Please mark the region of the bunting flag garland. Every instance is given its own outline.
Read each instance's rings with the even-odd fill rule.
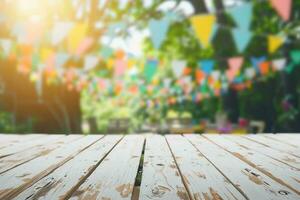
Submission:
[[[277,71],[282,71],[286,65],[287,61],[285,58],[281,58],[283,59],[277,59],[272,61],[272,65],[274,70]]]
[[[122,59],[119,59],[115,61],[115,68],[114,66],[115,70],[115,76],[118,77],[122,76],[124,75],[126,71],[127,65],[126,61]]]
[[[198,65],[203,72],[207,75],[210,75],[213,69],[214,65],[214,61],[212,60],[201,60],[203,61],[199,61]]]
[[[281,36],[269,35],[268,38],[268,49],[269,53],[273,54],[271,53],[273,53],[284,43],[285,39]]]
[[[251,3],[245,3],[240,6],[235,7],[231,9],[228,11],[229,13],[234,19],[237,25],[237,28],[244,30],[249,30],[251,22],[252,12],[253,7]]]
[[[253,66],[256,70],[257,73],[260,73],[260,64],[266,60],[266,57],[262,56],[263,57],[252,57],[251,60]]]
[[[291,9],[292,5],[292,0],[270,0],[270,2],[272,6],[277,12],[280,16],[285,22],[289,20],[290,18]]]
[[[86,36],[87,31],[88,27],[88,25],[83,23],[77,23],[79,24],[75,24],[73,28],[70,31],[68,35],[68,46],[69,52],[76,53],[77,50],[79,46],[82,42]]]
[[[232,57],[234,58],[229,58],[228,61],[229,68],[237,74],[239,73],[244,61],[244,58],[242,57]]]
[[[89,71],[96,67],[99,61],[99,60],[98,56],[90,55],[89,55],[85,57],[84,62],[84,69],[85,71]]]
[[[173,74],[174,74],[176,78],[178,78],[182,76],[185,68],[186,66],[186,61],[180,60],[176,60],[172,62],[172,66]]]
[[[293,50],[292,52],[291,50],[290,56],[292,60],[293,63],[297,65],[300,64],[300,50]]]
[[[7,39],[1,39],[0,42],[0,47],[2,48],[4,56],[7,57],[8,57],[8,56],[10,53],[12,46],[12,41]]]
[[[254,78],[256,74],[256,70],[254,68],[250,67],[251,68],[247,68],[245,71],[245,76],[250,80]]]
[[[73,28],[74,24],[75,23],[69,22],[56,22],[52,31],[52,41],[51,39],[52,45],[54,45],[55,46],[61,43],[67,36],[72,28]]]
[[[144,74],[146,78],[147,81],[150,82],[155,74],[157,70],[158,62],[157,60],[148,60],[145,65],[144,70]]]
[[[163,18],[159,20],[151,19],[149,23],[149,27],[151,35],[151,37],[153,44],[156,49],[159,49],[161,45],[165,39],[170,25],[170,18],[168,17],[163,17]]]
[[[70,57],[70,55],[66,53],[58,53],[55,58],[55,67],[57,68],[61,68],[66,64]]]
[[[236,45],[237,49],[239,52],[243,52],[248,45],[250,41],[252,36],[252,32],[248,31],[249,30],[238,29],[234,29],[232,32],[234,40],[235,40]]]
[[[197,15],[190,18],[191,23],[196,35],[200,42],[203,48],[207,48],[209,45],[211,39],[214,32],[214,27],[216,20],[216,19],[215,15]]]
[[[270,66],[270,62],[266,61],[262,62],[259,64],[260,72],[262,75],[265,75],[269,73]]]

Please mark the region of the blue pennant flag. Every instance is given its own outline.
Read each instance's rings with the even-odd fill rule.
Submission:
[[[251,58],[251,62],[257,73],[260,73],[260,67],[259,65],[266,60],[266,57],[264,56],[260,56],[262,57],[253,57]]]
[[[151,39],[155,48],[158,49],[159,49],[161,45],[165,39],[166,36],[170,25],[170,19],[168,16],[159,20],[151,19],[149,23],[149,27],[151,36]]]
[[[210,75],[213,69],[214,65],[214,61],[212,60],[202,60],[201,62],[200,60],[198,64],[200,68],[205,74]]]
[[[252,13],[252,11],[253,7],[251,3],[246,3],[240,6],[235,7],[229,10],[229,12],[234,19],[238,28],[242,29],[247,30],[250,28]]]
[[[237,48],[239,52],[243,52],[248,45],[252,37],[252,33],[250,31],[246,30],[238,29],[234,29],[232,32],[235,42]]]

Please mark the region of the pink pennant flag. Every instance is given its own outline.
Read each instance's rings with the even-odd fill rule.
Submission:
[[[115,76],[119,77],[120,76],[124,75],[125,72],[127,67],[127,62],[124,60],[118,59],[120,60],[116,60],[115,65]]]
[[[86,38],[79,44],[79,46],[76,51],[76,55],[79,56],[85,53],[92,45],[94,41],[94,39],[90,37]]]
[[[290,17],[291,10],[292,0],[270,0],[271,2],[272,7],[273,7],[284,21],[288,21]]]
[[[230,58],[228,59],[228,63],[230,70],[231,72],[232,70],[232,73],[238,74],[241,68],[244,61],[244,58],[242,57],[232,57],[234,58]]]

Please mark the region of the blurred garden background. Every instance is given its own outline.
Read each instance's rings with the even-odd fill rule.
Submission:
[[[121,133],[144,132],[152,131],[161,133],[208,132],[233,133],[272,132],[300,132],[300,1],[294,0],[138,0],[1,0],[0,8],[0,133]]]

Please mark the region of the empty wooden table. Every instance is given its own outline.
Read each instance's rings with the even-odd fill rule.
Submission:
[[[255,200],[264,199],[289,199],[293,200],[300,199],[300,135],[294,134],[287,134],[235,135],[216,135],[210,134],[198,135],[194,134],[182,135],[168,135],[164,136],[153,134],[115,135],[92,135],[88,136],[76,135],[14,135],[0,134],[0,199],[6,200],[11,199],[29,200],[42,199],[89,199],[109,200],[128,199],[159,199],[182,200],[190,199],[201,200],[211,199],[215,200],[224,199],[230,200],[251,199]]]

